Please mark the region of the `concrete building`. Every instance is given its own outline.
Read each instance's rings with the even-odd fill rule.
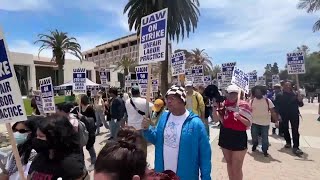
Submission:
[[[85,56],[85,61],[93,62],[97,64],[98,67],[104,67],[112,69],[116,68],[116,62],[121,60],[122,56],[126,56],[133,59],[133,60],[138,61],[139,54],[139,50],[138,37],[136,34],[130,34],[132,35],[125,36],[103,44],[98,45],[94,48],[83,52],[84,58]],[[110,70],[110,85],[113,86],[116,84],[119,84],[120,81],[123,86],[124,77],[118,74],[124,72],[118,71]],[[153,69],[158,70],[156,74],[159,74],[159,68],[160,63],[155,63]],[[169,57],[171,57],[172,50],[170,42],[169,45]],[[97,77],[97,82],[99,82],[99,77]],[[169,66],[170,68],[170,63]]]
[[[10,60],[14,67],[21,92],[23,96],[27,95],[31,88],[35,90],[39,85],[39,79],[51,76],[52,77],[53,85],[55,86],[59,85],[57,80],[58,74],[58,66],[53,62],[51,62],[51,58],[39,57],[31,54],[14,52],[10,52]],[[66,59],[64,67],[64,81],[65,83],[72,80],[72,69],[75,68],[82,67],[86,68],[87,72],[87,78],[96,83],[96,73],[95,68],[96,64],[92,62],[83,61],[81,64],[79,60],[74,60]]]

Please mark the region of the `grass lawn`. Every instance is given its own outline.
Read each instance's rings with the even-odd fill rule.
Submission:
[[[31,103],[31,99],[23,99],[24,104],[26,111],[27,115],[31,115],[32,113]],[[55,104],[57,104],[65,101],[65,96],[55,96]]]

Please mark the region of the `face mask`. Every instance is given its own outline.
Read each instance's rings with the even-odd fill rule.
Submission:
[[[36,138],[34,140],[33,138],[32,145],[33,149],[38,153],[40,153],[49,151],[49,145],[47,141]]]
[[[15,139],[17,144],[19,145],[24,143],[27,139],[28,134],[26,133],[22,133],[16,132],[14,133],[14,137]]]

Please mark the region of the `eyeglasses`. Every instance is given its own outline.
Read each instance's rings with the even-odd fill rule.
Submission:
[[[29,130],[25,129],[13,129],[12,128],[13,132],[18,132],[23,134],[26,133],[31,132]]]

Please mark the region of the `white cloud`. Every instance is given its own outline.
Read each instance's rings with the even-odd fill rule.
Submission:
[[[42,10],[40,11],[46,10],[51,8],[49,0],[0,0],[0,10],[13,11],[37,11]]]
[[[39,46],[40,48],[41,44],[34,44],[33,42],[24,40],[15,40],[13,41],[8,43],[9,50],[13,52],[17,52],[33,54],[33,55],[37,56],[39,51]],[[105,39],[100,37],[106,37],[98,34],[93,35],[87,34],[89,35],[76,36],[78,42],[81,46],[82,47],[82,51],[85,51],[91,49],[100,44],[104,43],[110,39]],[[40,56],[43,57],[47,57],[51,58],[52,56],[52,52],[50,49],[46,49],[41,52]],[[67,54],[66,57],[68,59],[77,59],[76,57],[70,54]]]
[[[92,1],[84,0],[79,0],[81,1],[76,4],[76,6],[86,10],[97,10],[108,13],[107,16],[108,20],[105,22],[116,27],[120,27],[127,32],[134,32],[134,30],[130,31],[129,28],[128,22],[128,18],[127,14],[123,14],[123,11],[125,6],[128,1],[129,0],[90,0]]]
[[[267,0],[257,0],[253,1],[245,0],[241,1],[227,0],[222,1],[218,0],[203,0],[201,3],[202,16],[200,18],[200,23],[205,23],[201,18],[206,18],[207,24],[219,22],[219,28],[218,30],[213,29],[218,26],[212,25],[211,31],[207,32],[207,29],[197,30],[195,35],[178,45],[178,47],[184,47],[193,48],[197,47],[207,49],[214,52],[223,50],[238,51],[246,51],[252,49],[259,49],[263,51],[275,51],[281,49],[285,50],[296,47],[303,42],[309,44],[313,44],[318,40],[314,38],[309,37],[315,37],[311,30],[312,26],[309,27],[299,26],[299,23],[306,21],[308,22],[312,21],[313,17],[302,10],[298,10],[296,7],[298,0]],[[211,43],[203,43],[208,41],[209,38]],[[307,39],[312,41],[305,42],[306,38]]]

